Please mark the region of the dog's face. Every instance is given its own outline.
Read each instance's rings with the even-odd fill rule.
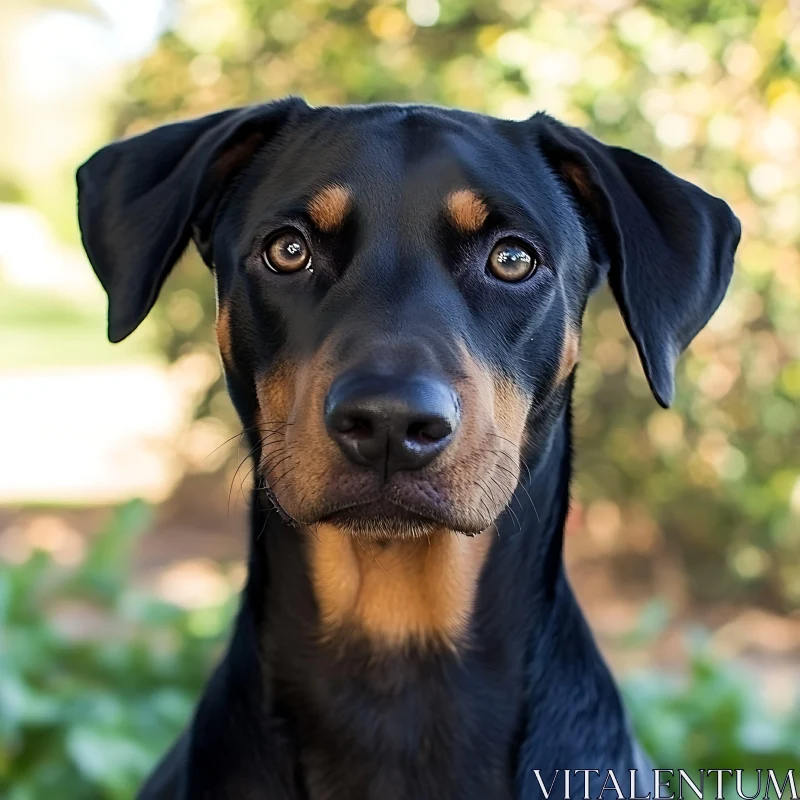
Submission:
[[[110,296],[110,336],[121,339],[140,322],[154,301],[161,283],[191,235],[216,275],[219,308],[217,334],[232,398],[257,447],[260,475],[284,513],[304,524],[322,523],[382,539],[430,533],[435,527],[474,535],[490,526],[506,506],[518,483],[523,456],[543,444],[566,395],[567,382],[578,357],[580,323],[588,295],[607,276],[640,351],[653,391],[664,404],[671,397],[674,360],[718,305],[729,279],[739,226],[724,204],[629,151],[611,149],[542,115],[520,123],[427,107],[388,106],[314,109],[288,101],[176,125],[104,149],[81,169],[81,222],[87,251]]]
[[[260,463],[263,476],[283,511],[302,523],[332,522],[349,530],[374,536],[417,535],[438,527],[472,534],[486,529],[503,510],[516,486],[530,416],[534,430],[575,364],[581,310],[596,276],[577,212],[542,160],[537,165],[513,140],[514,125],[467,115],[384,107],[310,116],[291,142],[274,155],[253,158],[218,212],[212,239],[219,298],[218,338],[230,384],[247,399],[239,403],[246,422],[261,436]]]

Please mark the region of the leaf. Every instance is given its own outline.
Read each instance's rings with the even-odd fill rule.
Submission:
[[[139,779],[152,765],[152,756],[145,747],[130,738],[112,730],[79,726],[71,729],[67,737],[67,751],[82,774],[103,787],[118,791],[135,788]]]

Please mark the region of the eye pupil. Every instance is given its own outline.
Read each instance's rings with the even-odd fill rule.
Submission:
[[[264,258],[267,265],[272,271],[284,273],[295,272],[309,267],[311,258],[310,250],[303,236],[297,231],[285,231],[276,235],[268,242],[264,252]]]
[[[508,282],[518,282],[528,277],[534,272],[538,265],[536,257],[522,244],[512,240],[503,240],[495,246],[489,258],[488,269],[496,278]]]

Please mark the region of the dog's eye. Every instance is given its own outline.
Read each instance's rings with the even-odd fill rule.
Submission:
[[[263,254],[264,259],[268,267],[275,272],[284,273],[290,273],[309,268],[311,260],[311,252],[304,238],[298,231],[288,230],[275,235],[268,241]]]
[[[530,276],[537,269],[538,261],[534,253],[533,253],[518,241],[511,239],[504,239],[496,244],[489,257],[488,268],[492,275],[501,280],[508,282],[519,282]]]

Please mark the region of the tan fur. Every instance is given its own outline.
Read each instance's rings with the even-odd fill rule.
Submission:
[[[256,385],[260,408],[262,412],[261,422],[268,423],[286,422],[291,412],[294,400],[295,390],[295,383],[297,376],[297,366],[290,362],[285,360],[278,363],[264,380],[257,381]]]
[[[490,454],[483,466],[478,468],[473,458],[467,457],[466,464],[471,471],[481,476],[481,483],[488,486],[498,503],[502,500],[503,507],[513,491],[518,479],[520,452],[524,444],[525,425],[532,400],[507,377],[477,362],[463,346],[462,351],[462,364],[467,379],[459,388],[464,406],[464,418],[468,408],[473,407],[472,415],[484,422],[466,431],[472,439],[468,450],[476,454],[483,452]]]
[[[379,490],[380,480],[374,473],[353,468],[324,429],[323,402],[334,376],[347,367],[337,362],[333,340],[303,362],[284,361],[256,382],[263,445],[261,471],[285,511],[307,527],[310,572],[326,635],[353,628],[361,630],[383,646],[399,646],[412,640],[456,646],[466,636],[481,570],[492,538],[492,524],[510,500],[518,479],[526,416],[531,400],[509,380],[474,360],[463,346],[461,377],[455,385],[462,401],[462,423],[453,442],[428,470],[406,476],[406,490],[417,485],[425,497],[441,495],[461,530],[476,531],[474,538],[451,530],[431,529],[428,535],[416,536],[398,531],[361,532],[357,537],[336,527],[315,522],[322,499],[340,490],[365,498]]]
[[[351,537],[331,525],[323,524],[310,529],[308,539],[310,562],[315,593],[319,604],[324,634],[330,636],[343,627],[354,626],[385,646],[398,647],[412,641],[443,644],[454,648],[463,642],[467,634],[480,576],[494,533],[493,529],[469,538],[443,529],[423,538],[390,541],[380,545],[373,541]]]
[[[232,368],[233,363],[232,356],[232,344],[230,318],[230,312],[227,306],[221,305],[218,311],[216,326],[216,336],[219,348],[225,365],[228,369]]]
[[[332,184],[319,191],[308,203],[308,212],[316,226],[324,232],[331,233],[337,230],[344,222],[352,206],[352,197],[350,191],[344,186],[337,184]]]
[[[467,189],[460,189],[449,194],[446,200],[446,205],[448,214],[455,227],[463,233],[473,233],[479,230],[487,219],[489,211],[484,201],[471,190]]]
[[[327,349],[323,347],[313,358],[303,362],[284,359],[266,375],[256,377],[256,389],[259,405],[258,420],[263,442],[261,462],[261,469],[286,512],[302,522],[303,514],[325,491],[335,477],[337,468],[341,471],[341,455],[337,447],[325,430],[323,418],[323,403],[333,376],[327,361]]]
[[[506,375],[492,375],[495,395],[495,417],[503,434],[511,440],[516,448],[522,449],[526,421],[532,400],[524,394]]]
[[[562,353],[556,378],[556,383],[561,384],[569,377],[578,361],[580,343],[579,334],[567,323],[565,330]]]

